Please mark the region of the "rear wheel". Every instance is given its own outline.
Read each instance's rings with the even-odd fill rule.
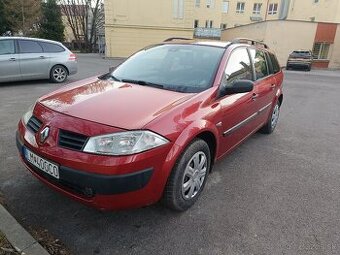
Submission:
[[[280,103],[281,102],[277,101],[266,124],[259,130],[261,133],[268,134],[272,133],[277,125],[279,117],[280,107]]]
[[[208,144],[203,140],[199,139],[195,139],[186,149],[177,162],[173,169],[166,185],[163,197],[163,201],[166,206],[177,211],[184,211],[191,207],[197,200],[204,188],[210,168],[211,162],[211,156]]]
[[[59,65],[55,65],[51,70],[50,75],[50,80],[55,83],[60,83],[64,82],[67,78],[68,77],[68,73],[67,69],[63,66]]]

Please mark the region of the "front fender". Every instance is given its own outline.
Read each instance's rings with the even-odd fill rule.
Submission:
[[[185,128],[174,142],[165,160],[162,173],[163,177],[161,180],[163,181],[162,186],[164,187],[171,172],[178,159],[188,146],[194,138],[198,136],[204,132],[209,132],[213,134],[215,138],[216,142],[216,147],[219,147],[217,140],[219,132],[215,124],[207,120],[198,120],[193,122]],[[217,152],[218,148],[216,148]],[[215,160],[216,156],[214,159]]]

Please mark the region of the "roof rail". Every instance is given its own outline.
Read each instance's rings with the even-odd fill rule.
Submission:
[[[164,42],[168,42],[176,40],[194,40],[189,38],[176,37],[172,37],[170,38],[169,38],[165,40],[164,41]]]
[[[230,42],[233,44],[238,43],[240,43],[254,45],[262,45],[264,48],[269,49],[268,45],[262,42],[253,40],[248,38],[237,38]]]

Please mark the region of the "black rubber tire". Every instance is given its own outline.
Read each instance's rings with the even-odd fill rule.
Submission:
[[[271,134],[275,129],[277,125],[277,121],[276,123],[273,127],[272,122],[272,118],[275,107],[278,106],[278,111],[280,111],[280,106],[281,106],[279,101],[278,100],[272,109],[272,110],[265,125],[259,130],[260,133],[265,134]],[[278,113],[279,115],[279,112]],[[279,116],[278,117],[279,119]]]
[[[311,65],[307,67],[307,71],[311,71]]]
[[[54,66],[53,66],[50,72],[50,81],[54,83],[61,83],[66,81],[68,77],[68,71],[64,66],[60,65],[56,65]],[[53,74],[57,69],[62,69],[65,74],[65,78],[61,80],[59,80],[56,78],[55,78]]]
[[[162,201],[165,206],[171,209],[178,211],[184,211],[188,209],[196,202],[204,188],[208,175],[210,171],[211,163],[211,154],[210,149],[208,145],[204,140],[200,139],[194,139],[188,146],[179,158],[176,163],[168,179],[163,195]],[[201,150],[206,156],[207,160],[207,168],[205,178],[202,185],[200,189],[194,197],[188,200],[183,198],[182,191],[182,182],[184,173],[189,160],[193,157],[193,155]]]

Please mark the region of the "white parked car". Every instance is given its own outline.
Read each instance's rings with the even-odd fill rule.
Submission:
[[[48,40],[31,38],[17,37],[0,37],[0,82],[6,82],[28,80],[49,79],[53,82],[60,83],[65,81],[69,75],[75,74],[77,71],[77,60],[76,55],[59,42]]]

